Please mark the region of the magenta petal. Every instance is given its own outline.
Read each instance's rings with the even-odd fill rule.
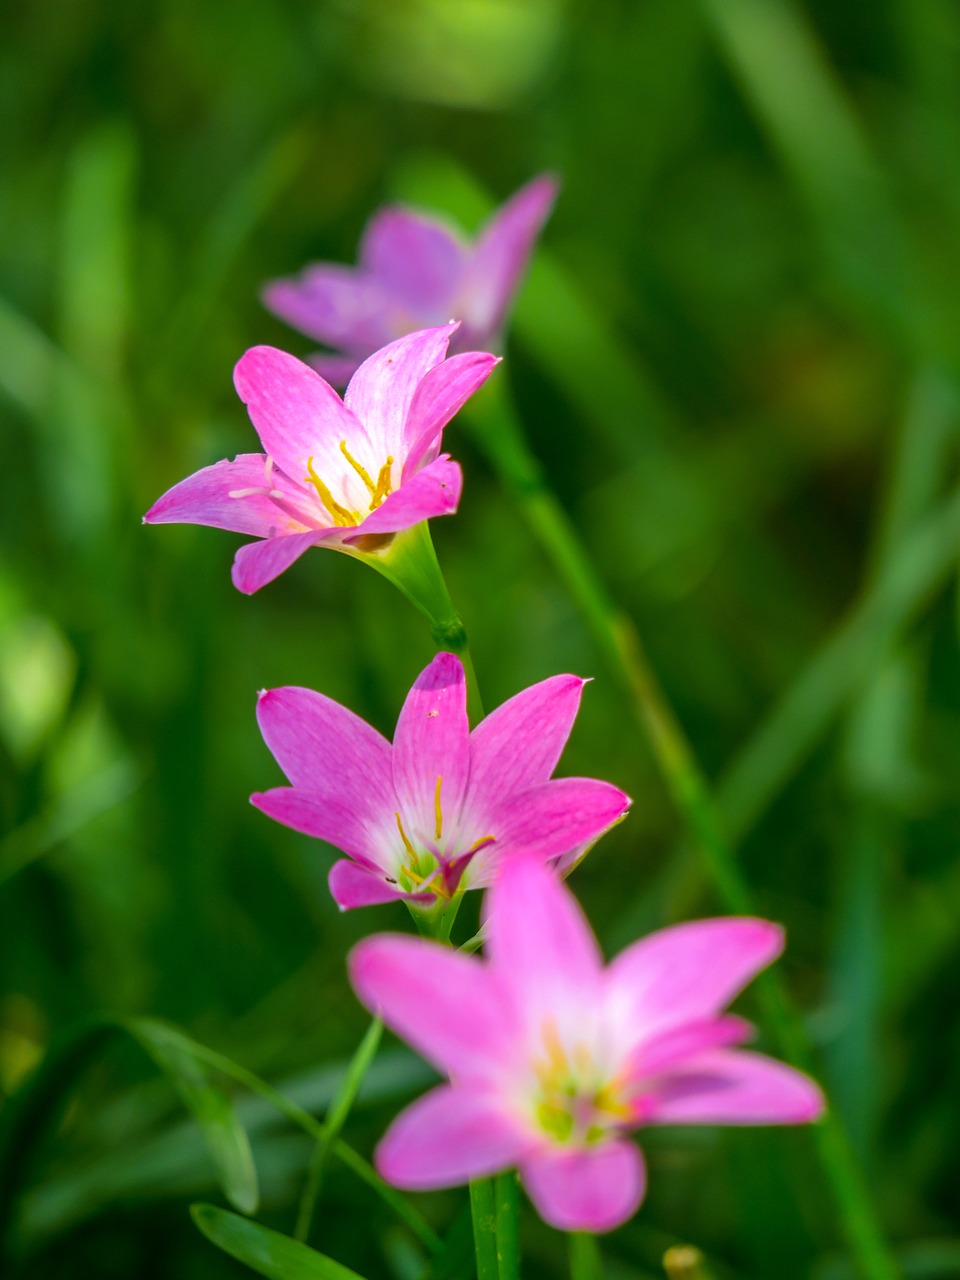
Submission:
[[[521,1179],[543,1220],[559,1230],[570,1231],[607,1232],[624,1223],[635,1213],[643,1199],[646,1185],[645,1165],[639,1149],[627,1140],[611,1140],[585,1150],[550,1147],[521,1163]]]
[[[388,337],[383,318],[390,304],[380,285],[353,269],[334,264],[317,264],[306,269],[298,278],[273,281],[264,288],[262,298],[265,306],[284,321],[313,339],[335,348],[344,347],[354,350],[369,350],[380,346]]]
[[[285,535],[243,545],[236,552],[232,569],[233,585],[244,594],[252,594],[277,577],[300,557],[308,548],[321,544],[328,539],[325,531],[314,531],[309,533]]]
[[[475,391],[483,384],[499,361],[498,357],[482,352],[470,352],[450,357],[429,371],[418,384],[408,413],[404,431],[408,451],[403,472],[405,478],[415,473],[432,446],[437,446],[443,429]]]
[[[686,1060],[710,1050],[739,1045],[752,1038],[753,1028],[750,1023],[732,1014],[673,1027],[643,1042],[636,1050],[635,1075],[638,1080],[659,1074]],[[630,1040],[635,1038],[630,1029],[623,1028]]]
[[[597,779],[577,778],[559,778],[510,795],[499,805],[488,810],[488,819],[497,840],[498,857],[507,860],[525,856],[542,861],[561,857],[576,848],[596,840],[626,813],[630,803],[629,797],[617,787]]]
[[[537,238],[551,210],[559,188],[557,180],[548,175],[541,175],[520,190],[497,211],[482,231],[472,258],[465,269],[463,288],[459,298],[462,314],[469,316],[470,336],[496,335],[518,286]]]
[[[618,1020],[635,1028],[644,1037],[669,1027],[702,1019],[721,1011],[759,971],[768,965],[783,950],[784,936],[780,926],[755,918],[725,918],[690,922],[661,930],[634,943],[614,959],[607,974],[608,994]]]
[[[470,740],[471,760],[468,804],[473,812],[484,813],[510,793],[527,789],[548,780],[557,764],[568,738],[578,711],[584,680],[572,675],[557,675],[524,690],[497,708],[473,730]]]
[[[413,313],[440,322],[448,318],[449,301],[456,291],[467,254],[463,244],[448,228],[438,221],[409,209],[394,206],[382,209],[369,222],[361,243],[359,257],[362,266],[390,296],[402,300]]]
[[[436,943],[401,935],[380,935],[363,940],[353,948],[349,958],[350,979],[356,993],[371,1012],[380,1012],[387,1025],[442,1071],[460,1079],[477,1079],[500,1061],[508,1031],[498,990],[484,962]]]
[[[369,449],[368,435],[365,429],[332,388],[309,366],[291,355],[270,346],[258,346],[247,351],[235,367],[234,380],[238,394],[245,404],[265,451],[294,482],[300,484],[308,479],[308,463],[312,463],[314,471],[335,487],[340,476],[351,471],[340,449],[340,441],[347,441],[355,455],[364,455]],[[316,509],[323,510],[318,500]]]
[[[417,387],[423,377],[444,359],[451,336],[459,325],[452,323],[409,333],[375,352],[362,363],[351,379],[344,396],[344,403],[363,423],[380,452],[392,455],[398,462],[406,457],[405,423]]]
[[[144,516],[144,523],[191,523],[220,528],[263,538],[270,538],[315,527],[305,494],[276,471],[268,469],[268,458],[263,454],[243,454],[232,460],[220,461],[185,478],[165,493]],[[282,509],[267,495],[267,490],[283,493],[286,509]],[[291,513],[299,508],[302,519],[298,521]]]
[[[486,902],[486,951],[497,974],[505,980],[520,1007],[534,1026],[541,1012],[559,1009],[572,1002],[596,1003],[602,974],[602,957],[594,935],[575,897],[548,868],[530,859],[504,860]]]
[[[329,798],[357,815],[358,820],[378,824],[391,819],[397,804],[392,779],[392,748],[385,738],[361,718],[332,699],[310,689],[290,686],[262,692],[257,701],[257,719],[265,742],[293,786],[320,798]]]
[[[409,692],[399,715],[393,743],[393,782],[404,820],[412,823],[421,839],[429,844],[441,841],[443,831],[438,832],[436,806],[439,792],[443,829],[449,831],[459,818],[469,771],[469,726],[466,707],[466,678],[461,661],[450,653],[440,653],[417,678]]]
[[[342,911],[394,901],[400,898],[410,901],[426,903],[434,900],[432,894],[405,894],[394,884],[389,883],[382,874],[352,861],[338,860],[329,871],[328,882],[331,895]]]
[[[324,841],[354,858],[367,862],[376,863],[376,847],[371,840],[370,826],[352,805],[331,795],[315,795],[295,788],[281,787],[261,793],[254,793],[250,798],[253,805],[274,820],[299,832]]]
[[[529,1145],[529,1139],[514,1120],[507,1115],[498,1099],[475,1089],[441,1086],[428,1093],[403,1111],[392,1124],[376,1150],[376,1165],[382,1177],[393,1185],[411,1190],[421,1190],[457,1186],[515,1165]]]
[[[716,1124],[751,1125],[808,1123],[819,1118],[825,1110],[825,1100],[819,1087],[809,1078],[793,1068],[762,1055],[740,1050],[720,1050],[701,1055],[681,1069],[675,1068],[654,1084],[644,1102],[643,1123],[672,1124]]]
[[[459,502],[463,480],[461,468],[446,455],[442,455],[411,478],[392,494],[353,531],[344,531],[343,542],[349,545],[368,535],[399,532],[425,520],[455,513]]]

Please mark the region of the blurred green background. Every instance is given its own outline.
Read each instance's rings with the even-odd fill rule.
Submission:
[[[469,227],[537,171],[556,170],[565,186],[518,308],[504,367],[534,448],[619,604],[630,616],[711,780],[760,910],[789,927],[783,970],[906,1277],[960,1277],[960,1021],[960,706],[955,569],[960,535],[960,11],[951,0],[806,0],[360,0],[356,2],[47,0],[3,9],[0,54],[0,416],[4,446],[0,630],[0,1098],[12,1092],[54,1036],[84,1014],[158,1014],[266,1077],[320,1115],[366,1021],[343,978],[346,947],[373,927],[405,927],[392,909],[339,916],[325,889],[331,852],[254,812],[246,796],[280,780],[253,720],[257,688],[297,682],[336,696],[389,734],[407,686],[432,654],[427,626],[385,582],[344,557],[312,553],[252,600],[229,585],[234,535],[196,528],[141,528],[140,515],[168,485],[200,466],[256,445],[230,376],[244,348],[264,340],[304,355],[311,346],[260,309],[261,283],[318,258],[351,261],[365,220],[383,200],[400,197],[443,210]],[[463,427],[445,437],[467,474],[460,515],[434,524],[436,547],[469,631],[486,706],[558,670],[594,676],[561,771],[607,777],[633,794],[632,816],[594,851],[573,881],[609,951],[656,925],[721,909],[642,738],[560,581]],[[247,1275],[195,1232],[186,1205],[219,1194],[197,1131],[142,1054],[117,1043],[83,1075],[56,1139],[31,1152],[5,1265],[24,1276],[193,1280]],[[853,1277],[809,1133],[689,1131],[644,1134],[652,1181],[642,1213],[602,1246],[610,1278],[655,1277],[670,1243],[697,1243],[719,1277]],[[358,1180],[331,1166],[312,1242],[371,1278],[419,1276],[418,1245]],[[262,1182],[265,1223],[290,1231],[310,1143],[258,1103],[241,1100]],[[364,1154],[429,1073],[393,1041],[382,1050],[345,1135]],[[524,1212],[529,1276],[563,1274],[564,1241]],[[431,1222],[445,1232],[463,1199],[455,1193],[417,1198]]]

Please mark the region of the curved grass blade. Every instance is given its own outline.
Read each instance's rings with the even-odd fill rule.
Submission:
[[[206,1204],[198,1204],[191,1207],[192,1217],[199,1230],[217,1247],[269,1280],[363,1280],[357,1273],[297,1241],[224,1210]]]

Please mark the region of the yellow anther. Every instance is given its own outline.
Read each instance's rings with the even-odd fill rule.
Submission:
[[[399,833],[405,848],[416,864],[417,854],[405,832],[399,812],[395,811],[395,816]]]
[[[441,799],[442,775],[438,775],[436,784],[434,801],[435,807],[435,838],[440,841],[442,834],[442,814]]]
[[[376,509],[391,492],[391,470],[394,460],[392,456],[388,456],[386,461],[380,470],[375,487],[373,486],[370,506],[372,510]]]
[[[341,452],[347,461],[361,479],[371,495],[375,494],[377,486],[364,466],[350,454],[347,448],[346,441],[342,440],[339,446]]]
[[[321,501],[337,527],[346,527],[358,524],[358,513],[349,510],[336,501],[326,485],[316,472],[313,466],[313,460],[312,455],[307,461],[308,476],[304,479],[314,486]]]

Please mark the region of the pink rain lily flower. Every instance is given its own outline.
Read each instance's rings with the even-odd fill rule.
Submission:
[[[661,930],[629,946],[605,969],[598,945],[572,894],[548,869],[527,858],[503,862],[488,898],[486,960],[409,936],[380,934],[355,946],[349,960],[351,982],[363,1003],[450,1079],[414,1103],[395,1120],[377,1149],[376,1165],[387,1182],[412,1190],[450,1187],[515,1166],[541,1217],[558,1229],[603,1232],[624,1223],[642,1203],[646,1181],[642,1154],[626,1133],[642,1126],[673,1124],[797,1125],[816,1120],[825,1102],[814,1081],[784,1064],[737,1047],[749,1037],[750,1026],[723,1009],[784,947],[780,927],[750,918],[704,920]]]
[[[489,375],[498,360],[488,353],[470,352],[445,359],[449,342],[459,326],[452,323],[408,334],[371,355],[355,372],[342,399],[317,372],[289,354],[265,345],[248,350],[236,365],[234,380],[265,451],[236,457],[197,471],[164,494],[144,517],[145,523],[196,523],[249,534],[262,540],[241,546],[233,566],[233,584],[249,595],[277,576],[313,545],[345,551],[381,546],[397,533],[427,519],[456,511],[463,481],[459,466],[440,450],[442,429]]]
[[[559,183],[543,174],[526,185],[494,213],[472,245],[442,221],[408,208],[395,206],[382,209],[369,221],[361,241],[357,268],[328,263],[310,265],[298,278],[273,281],[264,289],[264,304],[289,324],[337,352],[312,356],[311,363],[335,385],[344,385],[361,360],[378,347],[400,334],[455,317],[464,322],[454,341],[455,351],[474,347],[499,349],[501,329],[538,235],[555,201]]]
[[[423,906],[441,906],[460,889],[488,886],[496,866],[521,855],[568,868],[625,813],[631,801],[619,788],[595,779],[551,777],[573,726],[584,681],[572,675],[557,675],[518,693],[469,731],[464,668],[456,656],[441,652],[417,678],[401,710],[392,745],[364,721],[333,700],[305,688],[286,687],[261,693],[257,711],[263,737],[292,785],[253,795],[252,803],[280,823],[330,843],[349,856],[333,865],[329,881],[332,895],[342,909],[405,898]]]

